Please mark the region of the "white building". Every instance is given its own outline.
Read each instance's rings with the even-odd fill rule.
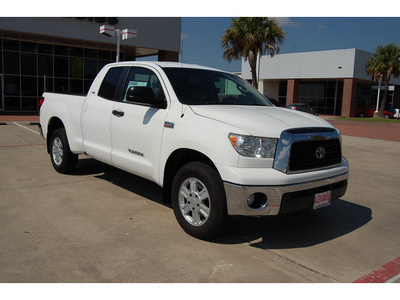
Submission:
[[[272,57],[263,55],[260,60],[259,77],[259,90],[265,95],[278,101],[283,106],[298,102],[306,103],[318,109],[321,114],[349,116],[353,116],[356,107],[375,107],[377,98],[377,83],[371,82],[371,76],[366,74],[366,62],[374,54],[357,49],[345,49],[341,50],[321,51],[286,54],[279,54]],[[387,99],[389,107],[400,107],[400,78],[392,79],[389,94]],[[242,61],[242,77],[248,80],[252,78],[248,62]]]

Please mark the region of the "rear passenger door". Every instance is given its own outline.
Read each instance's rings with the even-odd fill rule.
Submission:
[[[112,147],[110,130],[113,107],[115,103],[115,99],[119,97],[118,92],[119,91],[118,86],[122,86],[128,69],[123,67],[115,67],[109,69],[98,89],[94,88],[90,90],[83,108],[81,122],[82,122],[83,144],[85,152],[90,156],[96,159],[107,163],[111,163],[111,151]]]

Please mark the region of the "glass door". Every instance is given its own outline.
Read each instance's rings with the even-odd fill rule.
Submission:
[[[3,75],[0,74],[0,112],[4,110],[4,101],[3,84]]]

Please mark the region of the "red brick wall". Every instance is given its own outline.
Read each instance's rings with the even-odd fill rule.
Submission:
[[[351,78],[349,79],[344,79],[343,93],[342,106],[342,110],[341,115],[345,117],[350,117],[354,116],[355,104],[357,87],[357,83],[355,79]]]
[[[298,102],[298,98],[299,82],[297,79],[289,79],[287,83],[287,92],[286,105],[290,105],[290,104]]]

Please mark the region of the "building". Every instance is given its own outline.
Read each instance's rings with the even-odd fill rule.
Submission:
[[[100,69],[106,64],[116,60],[116,49],[117,39],[108,37],[100,34],[100,25],[111,25],[118,29],[137,29],[137,37],[121,41],[120,54],[120,60],[135,60],[140,57],[157,56],[159,61],[179,61],[181,30],[181,18],[94,18],[90,17],[74,18],[24,18],[2,17],[0,21],[0,113],[38,113],[38,100],[44,91],[53,92],[83,94],[87,92],[94,78]]]
[[[321,51],[274,55],[274,57],[262,56],[260,60],[259,77],[259,90],[265,95],[278,101],[283,106],[298,102],[307,104],[318,109],[320,114],[343,116],[348,117],[354,115],[355,107],[376,107],[378,83],[371,81],[371,76],[366,74],[366,63],[373,54],[357,49],[344,49],[342,50]],[[387,100],[388,107],[400,108],[400,78],[392,79]],[[242,77],[248,80],[252,79],[248,62],[242,61]],[[380,93],[382,100],[383,92]],[[384,88],[382,83],[381,90]]]

